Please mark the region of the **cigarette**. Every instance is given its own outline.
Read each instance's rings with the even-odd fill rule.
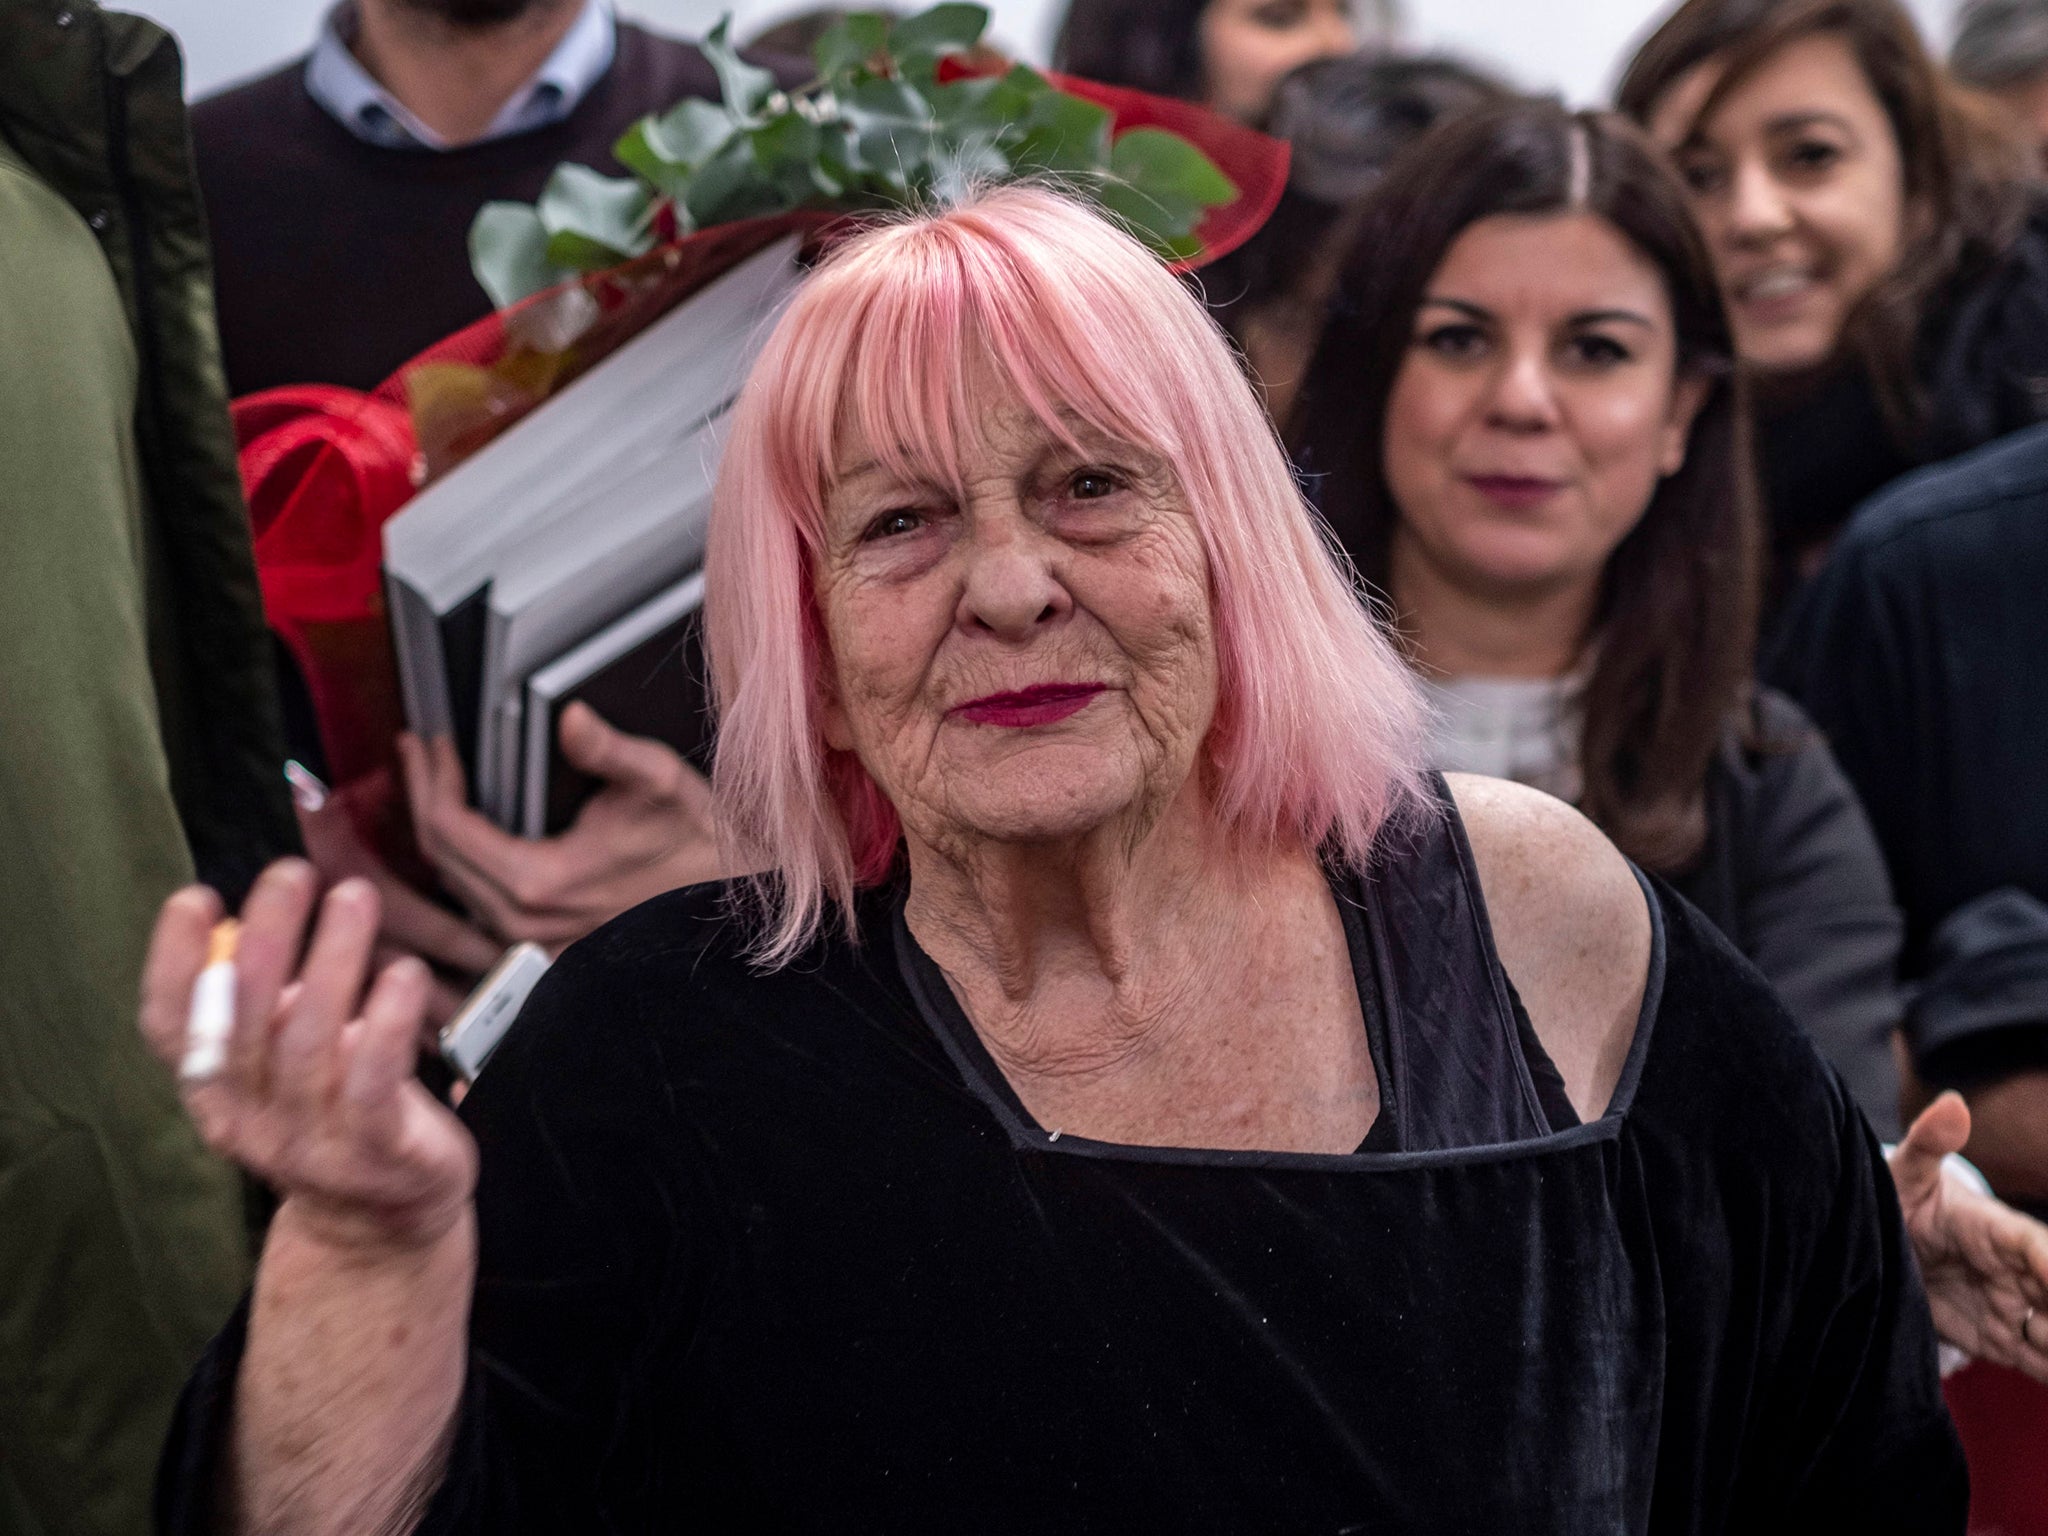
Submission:
[[[329,787],[315,774],[294,759],[284,764],[284,774],[299,809],[309,814],[318,813],[324,808],[331,794]]]
[[[203,1081],[217,1076],[225,1065],[227,1045],[233,1029],[237,978],[235,960],[240,924],[231,918],[215,925],[210,934],[208,960],[194,984],[184,1055],[179,1074],[185,1081]]]

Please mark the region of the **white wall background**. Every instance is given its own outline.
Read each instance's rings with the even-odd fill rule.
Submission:
[[[1577,104],[1602,101],[1630,44],[1673,0],[1403,0],[1407,38],[1418,47],[1449,49],[1496,68],[1527,88],[1560,90]],[[107,0],[111,7],[149,14],[178,34],[186,48],[190,87],[195,95],[270,67],[307,48],[329,0]],[[726,10],[734,11],[741,35],[780,15],[807,8],[800,0],[621,0],[622,11],[684,36],[702,34]],[[1026,60],[1044,63],[1063,0],[992,0],[995,38]],[[1944,46],[1956,0],[1907,0],[1932,38]],[[898,0],[908,10],[916,0]]]

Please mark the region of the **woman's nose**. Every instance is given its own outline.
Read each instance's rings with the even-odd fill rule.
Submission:
[[[1055,541],[1033,529],[1015,527],[975,530],[966,550],[967,570],[956,620],[964,627],[1007,640],[1023,640],[1040,627],[1071,611],[1072,599],[1054,567],[1058,547]]]
[[[1487,402],[1489,423],[1518,431],[1545,430],[1555,425],[1558,418],[1557,401],[1547,359],[1539,350],[1531,349],[1510,354],[1497,374]]]
[[[1793,223],[1789,203],[1776,177],[1762,164],[1738,165],[1731,181],[1727,231],[1736,241],[1747,244],[1767,242],[1789,231]]]

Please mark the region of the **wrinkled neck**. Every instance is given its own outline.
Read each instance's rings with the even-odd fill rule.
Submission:
[[[1242,953],[1247,909],[1277,862],[1318,869],[1307,851],[1248,856],[1223,832],[1192,782],[1141,837],[1113,825],[1059,844],[971,842],[942,849],[912,840],[907,920],[920,945],[943,969],[991,1052],[1007,1069],[1067,1075],[1103,1069],[1144,1051],[1160,1034],[1199,1012],[1186,1006],[1217,966]]]

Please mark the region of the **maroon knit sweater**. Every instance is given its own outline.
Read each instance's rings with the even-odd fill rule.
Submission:
[[[238,395],[286,383],[329,383],[369,389],[418,351],[489,312],[489,300],[470,272],[466,235],[477,211],[491,199],[535,200],[553,166],[571,160],[622,175],[610,148],[636,119],[688,96],[715,97],[715,73],[698,49],[621,21],[612,67],[567,119],[543,129],[447,152],[384,148],[359,141],[307,95],[303,60],[198,104],[192,112],[198,168],[215,246],[220,325],[231,392]]]

